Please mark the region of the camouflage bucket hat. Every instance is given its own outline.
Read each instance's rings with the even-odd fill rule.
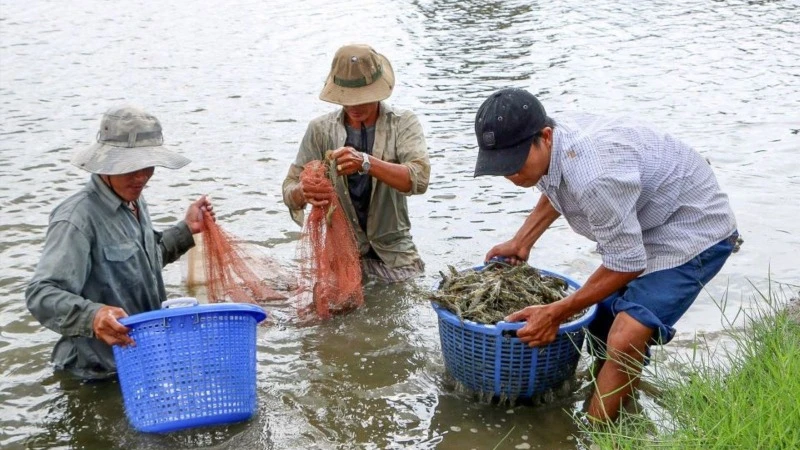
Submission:
[[[319,98],[324,101],[344,106],[349,106],[377,102],[388,98],[391,94],[395,83],[395,79],[392,67],[387,58],[377,52],[369,45],[355,44],[341,47],[336,53],[332,62],[331,69]]]
[[[124,106],[110,109],[103,115],[96,143],[78,152],[71,160],[72,164],[91,173],[109,175],[117,175],[133,172],[144,168],[157,166],[173,169],[178,169],[188,164],[190,160],[163,146],[163,137],[161,125],[157,118],[136,107]]]

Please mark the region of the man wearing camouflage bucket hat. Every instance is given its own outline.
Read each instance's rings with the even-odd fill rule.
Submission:
[[[394,72],[388,59],[367,45],[345,45],[336,52],[319,99],[342,106],[338,110],[312,120],[301,143],[295,162],[291,166],[283,184],[283,198],[294,220],[302,227],[305,204],[326,205],[333,194],[337,195],[356,235],[361,256],[363,274],[385,282],[403,281],[424,272],[424,265],[411,238],[407,196],[425,193],[429,184],[430,166],[426,143],[421,125],[412,112],[391,107],[385,100],[391,95],[395,84]],[[300,175],[305,164],[313,160],[323,160],[328,149],[336,160],[338,176],[331,192],[319,192],[301,182]]]
[[[161,232],[154,230],[142,192],[158,166],[173,169],[184,167],[190,160],[164,147],[161,125],[155,117],[135,107],[126,106],[109,110],[103,116],[96,143],[75,154],[71,163],[93,174],[85,187],[62,202],[51,213],[42,256],[26,291],[27,308],[41,324],[62,335],[53,350],[52,359],[57,369],[67,371],[83,379],[101,379],[114,376],[116,368],[111,346],[133,344],[126,327],[118,322],[118,318],[158,309],[167,296],[161,271],[163,266],[176,260],[194,245],[193,234],[203,230],[203,212],[208,211],[214,217],[213,208],[205,195],[189,205],[183,221]]]

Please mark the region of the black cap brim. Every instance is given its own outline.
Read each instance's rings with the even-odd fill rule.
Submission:
[[[474,177],[489,175],[494,176],[508,176],[518,173],[522,168],[528,156],[534,137],[532,136],[514,146],[503,149],[494,149],[490,150],[484,149],[479,150],[475,168]]]

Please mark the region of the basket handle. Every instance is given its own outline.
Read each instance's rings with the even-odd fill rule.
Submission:
[[[506,263],[508,264],[510,260],[510,258],[503,256],[494,256],[487,262],[497,262]]]
[[[517,338],[517,330],[521,328],[522,324],[519,322],[508,322],[502,321],[495,324],[496,328],[501,331],[501,335],[504,337]]]
[[[162,309],[165,309],[177,306],[178,307],[184,307],[197,306],[198,302],[196,298],[190,297],[181,297],[179,298],[175,298],[167,300],[162,303]]]

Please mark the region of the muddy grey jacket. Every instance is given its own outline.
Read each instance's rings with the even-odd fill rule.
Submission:
[[[421,125],[413,112],[393,108],[381,101],[379,117],[376,123],[372,157],[386,161],[405,165],[409,170],[412,186],[409,192],[403,193],[373,178],[372,190],[366,234],[361,228],[345,182],[346,177],[341,176],[336,179],[335,190],[356,235],[361,255],[366,254],[370,246],[387,266],[393,268],[408,266],[418,261],[420,257],[411,237],[407,202],[406,197],[426,192],[430,175],[430,166],[426,143]],[[344,123],[344,109],[317,118],[310,122],[295,161],[290,168],[283,184],[283,198],[295,222],[302,226],[304,218],[304,209],[293,202],[290,193],[297,184],[304,165],[313,160],[323,160],[325,152],[344,146],[347,135]]]
[[[145,198],[139,198],[139,220],[97,175],[92,175],[86,187],[57,206],[51,214],[43,252],[33,277],[26,291],[27,307],[36,319],[46,327],[62,335],[51,355],[56,368],[66,370],[84,379],[106,378],[114,375],[116,368],[111,347],[94,337],[93,328],[94,314],[104,305],[120,307],[129,315],[159,309],[166,296],[161,270],[164,265],[174,261],[195,244],[187,225],[183,221],[161,233],[153,230]]]

